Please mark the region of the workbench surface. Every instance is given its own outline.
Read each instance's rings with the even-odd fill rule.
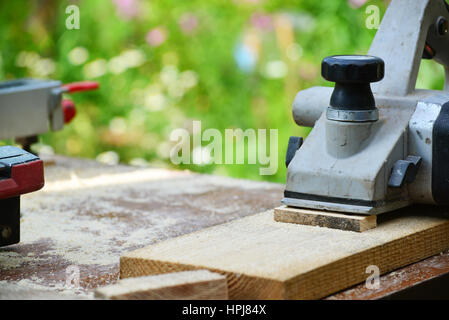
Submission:
[[[92,297],[93,288],[113,283],[118,279],[120,255],[125,252],[167,239],[279,206],[284,186],[280,184],[258,182],[156,168],[140,168],[125,166],[107,166],[94,161],[55,156],[46,161],[45,172],[46,186],[40,191],[22,196],[21,242],[16,245],[0,248],[0,298],[37,298]],[[398,274],[391,273],[382,277],[384,284],[379,292],[367,291],[363,285],[335,295],[330,299],[378,298],[423,281],[449,272],[449,254],[445,253],[402,269]],[[79,288],[68,287],[75,282],[79,271]]]
[[[72,293],[66,286],[66,279],[74,277],[79,269],[79,289],[74,292],[82,296],[89,295],[93,288],[115,282],[118,278],[120,254],[150,244],[271,208],[279,204],[283,187],[279,184],[248,181],[217,176],[195,174],[191,172],[151,168],[139,168],[127,166],[107,166],[94,161],[55,156],[46,161],[45,172],[46,185],[42,190],[22,196],[21,242],[16,245],[0,248],[0,292],[11,284],[21,288],[43,290],[48,289]]]

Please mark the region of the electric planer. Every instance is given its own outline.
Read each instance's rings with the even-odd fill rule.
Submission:
[[[393,0],[387,10],[367,55],[343,55],[327,57],[322,62],[322,76],[327,80],[335,83],[334,87],[314,87],[298,92],[293,104],[293,118],[298,125],[314,127],[307,138],[290,137],[286,158],[287,178],[283,201],[287,206],[367,215],[380,214],[416,203],[435,204],[449,204],[449,36],[448,32],[449,8],[445,0]],[[442,91],[415,89],[421,59],[431,59],[444,66],[446,82]]]

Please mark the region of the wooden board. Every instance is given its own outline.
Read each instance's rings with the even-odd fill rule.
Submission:
[[[30,292],[42,291],[42,297],[46,297],[48,292],[91,297],[95,288],[115,283],[119,276],[119,257],[125,252],[170,238],[186,234],[272,208],[280,204],[284,185],[193,173],[189,171],[172,170],[161,168],[145,168],[120,165],[109,166],[92,160],[54,156],[45,158],[45,187],[39,191],[21,196],[21,243],[0,248],[0,290],[3,295],[9,286],[12,296],[17,296],[16,286]],[[76,287],[66,285],[69,277],[79,280]]]
[[[305,299],[320,298],[366,280],[372,273],[366,274],[367,266],[376,265],[382,274],[438,253],[449,248],[449,219],[442,217],[443,213],[434,207],[413,207],[382,215],[382,219],[377,228],[360,233],[308,226],[275,222],[272,210],[155,244],[123,255],[120,262],[120,274],[122,278],[186,270],[207,269],[227,275],[230,299]]]
[[[20,244],[0,248],[0,299],[67,299],[92,297],[95,288],[117,282],[119,272],[119,258],[124,252],[262,211],[278,206],[282,197],[284,186],[280,184],[264,183],[164,169],[104,165],[92,160],[53,156],[46,161],[45,173],[46,185],[43,190],[22,196],[22,239]],[[377,298],[394,293],[448,271],[449,259],[441,261],[442,256],[438,255],[424,261],[387,274],[381,279],[382,287],[374,292],[361,286],[339,293],[336,297],[343,299],[365,299]],[[79,287],[66,287],[67,270],[75,271],[79,267]],[[435,210],[430,206],[427,211]]]
[[[449,250],[442,253],[385,274],[380,277],[379,282],[381,285],[377,288],[369,288],[363,283],[325,298],[329,300],[358,300],[391,299],[449,299],[448,283],[449,273]]]
[[[96,298],[116,300],[224,300],[228,298],[227,283],[225,276],[205,270],[177,272],[158,275],[124,279],[119,280],[117,284],[107,286],[97,289],[94,294]]]
[[[377,227],[377,216],[373,215],[369,216],[353,215],[334,212],[330,212],[289,207],[285,206],[281,206],[274,209],[274,220],[278,222],[291,223],[306,225],[323,227],[349,231],[362,232]]]

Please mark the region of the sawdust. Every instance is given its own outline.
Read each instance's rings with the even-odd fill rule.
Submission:
[[[11,286],[10,281],[0,281],[0,290],[9,291],[16,291],[20,292],[26,289],[32,290],[32,291],[37,297],[40,292],[56,292],[60,295],[65,295],[70,298],[74,296],[90,299],[93,298],[93,292],[85,292],[79,289],[68,289],[63,282],[58,282],[48,283],[48,281],[41,279],[37,277],[32,277],[29,279],[23,279],[19,281],[15,282],[15,286]]]
[[[31,243],[45,237],[50,237],[54,244],[54,248],[43,253],[47,255],[60,255],[73,264],[112,264],[118,262],[118,253],[143,243],[150,243],[160,236],[160,231],[176,223],[176,218],[156,216],[149,219],[155,228],[149,229],[145,226],[138,227],[133,225],[132,228],[122,223],[118,217],[112,217],[106,221],[87,214],[86,211],[106,212],[113,216],[118,209],[106,201],[92,200],[94,204],[84,203],[82,211],[79,204],[85,201],[85,195],[72,190],[70,198],[52,194],[42,194],[31,201],[24,201],[22,212],[22,242]],[[131,212],[125,210],[120,212],[132,216],[143,216],[149,213],[142,210],[135,210]],[[114,250],[110,242],[120,242],[120,250]],[[108,194],[114,196],[109,189]],[[98,193],[96,197],[102,197]],[[51,202],[51,207],[47,206]]]
[[[163,169],[140,169],[124,166],[105,166],[89,161],[56,157],[55,166],[45,167],[46,185],[42,190],[22,196],[21,244],[0,249],[0,280],[6,280],[10,283],[19,282],[25,286],[51,286],[51,290],[63,290],[65,286],[66,268],[72,265],[80,267],[82,292],[86,293],[97,286],[115,282],[118,274],[119,257],[125,252],[171,237],[197,230],[203,227],[231,220],[243,215],[255,212],[255,208],[272,207],[282,193],[280,185],[239,180],[207,175],[199,175],[186,171],[171,171]],[[274,196],[261,199],[259,195],[262,190]]]
[[[41,261],[44,259],[37,258],[32,255],[30,255],[24,256],[18,253],[14,252],[2,252],[0,255],[0,265],[3,270],[8,270],[12,269],[17,268],[26,263],[28,263]]]

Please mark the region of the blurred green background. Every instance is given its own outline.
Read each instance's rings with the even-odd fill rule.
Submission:
[[[253,179],[284,182],[286,170],[283,163],[289,135],[305,136],[309,131],[294,124],[291,114],[291,104],[297,91],[315,85],[331,85],[320,78],[320,63],[323,57],[334,54],[366,53],[376,30],[365,27],[367,5],[378,5],[382,17],[389,1],[361,0],[191,0],[187,1],[171,0],[87,0],[73,1],[39,0],[0,1],[0,80],[30,77],[59,79],[65,83],[83,80],[95,80],[100,82],[100,90],[72,96],[77,105],[78,115],[63,131],[41,135],[38,147],[41,151],[95,159],[108,163],[126,163],[131,165],[185,168],[195,171]],[[202,129],[215,128],[223,132],[227,128],[279,129],[278,172],[271,176],[259,176],[259,165],[219,165],[211,164],[174,166],[170,161],[169,152],[174,144],[168,137],[175,128],[190,128],[193,120],[202,120]],[[440,67],[427,61],[421,66],[418,87],[441,89],[443,82],[443,73]],[[80,30],[66,30],[66,6],[76,4],[80,10]]]

